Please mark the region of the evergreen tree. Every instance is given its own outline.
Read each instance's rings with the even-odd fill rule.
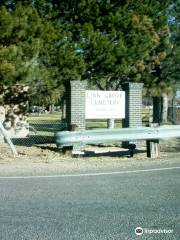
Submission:
[[[172,50],[169,54],[162,66],[162,73],[161,77],[165,79],[175,89],[172,90],[176,90],[175,88],[176,84],[180,84],[180,76],[179,78],[180,72],[180,0],[177,0],[173,3],[175,4],[170,5],[169,10],[169,19],[170,35],[170,39],[172,43]]]
[[[28,3],[24,5],[20,3],[15,4],[15,1],[8,1],[9,5],[1,5],[0,12],[0,76],[1,84],[10,85],[20,83],[30,85],[31,94],[32,98],[36,97],[38,92],[41,92],[41,99],[48,99],[47,96],[54,101],[54,94],[59,88],[59,97],[61,97],[63,89],[64,82],[73,79],[80,79],[84,68],[83,62],[81,56],[77,56],[75,49],[75,45],[71,38],[71,34],[62,30],[62,26],[59,19],[51,20],[47,19],[47,12],[43,13],[42,8],[37,9]],[[41,9],[41,13],[37,12]]]
[[[180,0],[175,0],[169,7],[169,24],[170,32],[169,37],[172,44],[172,46],[171,50],[167,56],[165,60],[161,65],[160,74],[159,79],[161,80],[162,92],[158,95],[162,96],[161,101],[162,101],[161,106],[162,104],[161,117],[162,121],[167,122],[168,112],[168,98],[169,94],[171,96],[175,95],[176,90],[178,85],[180,82],[179,73],[180,75],[180,21]],[[170,116],[170,118],[173,122],[175,119],[175,108],[174,104],[175,102],[176,101],[172,100],[172,116]]]
[[[172,87],[172,79],[178,78],[179,60],[178,39],[179,33],[177,29],[178,9],[179,0],[172,1],[168,0],[163,1],[159,0],[132,1],[126,0],[121,1],[115,0],[79,0],[60,0],[62,1],[52,0],[41,1],[33,0],[22,0],[24,1],[13,0],[9,1],[5,0],[1,4],[7,7],[3,9],[7,12],[1,14],[1,18],[4,22],[1,26],[0,31],[4,32],[4,37],[0,37],[1,41],[6,42],[6,48],[1,43],[0,60],[2,62],[0,74],[1,78],[7,81],[23,79],[29,80],[34,79],[35,83],[45,81],[45,86],[55,88],[72,79],[88,79],[90,84],[98,86],[101,89],[118,89],[122,83],[127,81],[140,82],[144,82],[146,89],[146,94],[157,96],[166,91],[170,91]],[[170,5],[173,18],[169,21],[169,7]],[[21,34],[20,39],[15,43],[11,40],[19,38],[14,35]],[[18,21],[12,18],[17,18],[21,16],[22,22],[17,25]],[[2,18],[4,14],[7,14],[4,20]],[[16,12],[22,10],[22,13]],[[23,6],[18,3],[22,2]],[[14,62],[13,59],[19,60]],[[24,64],[22,68],[22,61]]]
[[[169,40],[168,15],[167,11],[170,1],[139,1],[118,1],[83,0],[79,1],[61,1],[58,5],[58,1],[52,1],[56,7],[56,11],[58,10],[65,27],[71,31],[74,40],[76,41],[79,54],[83,56],[86,66],[86,71],[82,78],[90,79],[91,84],[96,85],[101,89],[118,89],[120,84],[126,81],[144,82],[147,89],[161,89],[161,81],[159,77],[159,67],[166,57],[171,45]]]

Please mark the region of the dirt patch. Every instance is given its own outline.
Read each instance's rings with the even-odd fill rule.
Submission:
[[[6,144],[1,144],[0,159],[0,176],[15,176],[42,175],[72,173],[106,171],[128,170],[130,168],[137,169],[143,167],[154,167],[163,166],[167,167],[179,163],[180,158],[179,143],[175,142],[167,143],[163,142],[161,145],[161,157],[158,159],[150,159],[146,157],[146,153],[145,148],[140,149],[136,150],[133,159],[129,154],[128,150],[116,146],[86,146],[86,153],[84,157],[80,157],[74,158],[68,155],[64,155],[63,153],[58,151],[55,144],[49,144],[35,145],[31,147],[19,146],[16,147],[19,155],[18,157],[13,157],[10,150]]]
[[[16,146],[17,151],[19,155],[18,157],[13,157],[10,149],[7,144],[1,144],[0,151],[0,163],[7,162],[25,161],[28,162],[50,162],[60,160],[58,161],[66,160],[70,161],[76,159],[69,155],[65,155],[57,149],[55,144],[38,144],[30,147],[24,146]],[[130,158],[130,154],[128,149],[125,149],[118,146],[108,145],[110,146],[104,145],[98,146],[86,146],[85,153],[84,157],[79,158],[81,159],[88,160],[102,160],[104,161],[109,160],[113,161],[126,160]],[[161,158],[171,156],[171,157],[175,156],[180,158],[180,143],[177,139],[176,141],[163,141],[160,143],[161,153]],[[135,150],[135,155],[134,153],[133,159],[139,160],[143,159],[143,160],[147,159],[146,154],[146,146],[144,145],[139,149]]]

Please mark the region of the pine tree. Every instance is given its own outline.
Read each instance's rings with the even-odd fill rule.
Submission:
[[[171,48],[171,44],[169,40],[168,15],[168,7],[172,1],[168,0],[164,1],[158,0],[133,1],[125,0],[121,1],[113,0],[87,0],[89,1],[81,0],[61,0],[63,1],[52,0],[40,1],[24,0],[23,3],[26,7],[30,6],[36,9],[41,19],[48,20],[59,29],[63,28],[67,37],[69,47],[65,48],[68,53],[64,54],[70,56],[70,66],[74,66],[74,60],[78,62],[80,69],[72,70],[74,74],[81,73],[83,79],[89,79],[90,84],[96,85],[101,89],[118,89],[121,83],[127,81],[144,82],[148,93],[151,88],[150,94],[157,95],[169,84],[160,78],[161,72],[162,64]],[[11,9],[17,4],[18,0],[4,1]],[[69,76],[71,71],[66,72],[62,65],[63,61],[58,61],[59,67],[64,69],[63,77]],[[63,23],[59,28],[59,21]],[[85,73],[83,73],[86,67]],[[81,76],[78,74],[78,78]],[[82,61],[83,56],[84,62]]]
[[[179,47],[178,43],[179,33],[177,21],[178,19],[179,0],[174,1],[168,0],[163,1],[159,0],[132,1],[126,0],[121,1],[113,0],[79,0],[64,0],[60,1],[54,0],[39,1],[35,0],[26,0],[22,1],[14,0],[8,1],[4,0],[2,4],[5,8],[1,8],[1,21],[5,22],[1,24],[0,32],[4,33],[0,36],[0,59],[1,63],[0,72],[0,77],[4,83],[22,81],[27,83],[32,82],[32,94],[42,89],[42,95],[52,96],[55,89],[63,89],[64,82],[74,79],[87,79],[90,85],[97,86],[101,89],[119,89],[121,84],[128,81],[135,82],[143,82],[145,87],[144,93],[148,95],[159,96],[165,93],[170,93],[174,82],[177,78],[179,74]]]
[[[47,102],[47,99],[54,99],[54,92],[58,95],[56,90],[59,89],[59,99],[61,96],[64,88],[63,86],[64,82],[74,79],[80,79],[83,71],[84,71],[84,65],[81,56],[77,56],[75,49],[75,44],[71,38],[71,34],[62,29],[62,25],[59,19],[49,20],[49,16],[53,16],[53,12],[47,16],[47,11],[43,12],[43,8],[39,5],[38,10],[35,6],[29,5],[31,1],[26,1],[25,6],[20,3],[12,4],[12,2],[17,2],[11,0],[11,5],[5,6],[2,5],[0,11],[0,34],[1,32],[0,41],[0,74],[1,84],[10,85],[20,83],[30,85],[31,96],[33,99],[37,96],[36,92],[41,92],[41,100]]]
[[[77,42],[79,52],[84,58],[86,66],[86,71],[82,78],[90,79],[90,83],[97,86],[101,89],[118,89],[120,84],[126,81],[144,82],[147,90],[152,89],[153,95],[156,88],[162,90],[161,81],[159,77],[159,67],[166,57],[171,45],[169,39],[168,16],[167,11],[170,1],[139,1],[116,1],[82,0],[80,1],[63,1],[58,5],[57,1],[50,1],[56,3],[56,11],[58,10],[65,27],[71,31],[73,39]]]
[[[160,77],[161,81],[162,89],[161,100],[163,101],[162,104],[162,118],[161,116],[162,121],[167,122],[168,112],[168,98],[169,94],[171,96],[175,95],[176,90],[178,85],[180,84],[180,80],[179,76],[180,72],[180,36],[180,1],[176,0],[170,5],[168,10],[169,16],[169,21],[170,35],[169,37],[172,44],[172,48],[165,60],[161,65]],[[172,103],[172,109],[171,107],[172,112],[172,116],[170,116],[170,119],[174,121],[175,119],[175,109],[174,102],[175,104],[174,97],[173,96]]]
[[[169,54],[164,63],[162,67],[162,78],[166,79],[166,81],[170,83],[173,88],[175,88],[176,84],[179,84],[180,82],[180,77],[179,79],[180,71],[180,1],[178,0],[177,0],[173,3],[175,4],[170,5],[169,10],[169,19],[170,35],[170,39],[172,43],[172,50]],[[172,89],[175,90],[177,89]]]

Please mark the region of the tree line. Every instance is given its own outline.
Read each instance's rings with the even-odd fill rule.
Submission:
[[[180,0],[135,0],[60,0],[25,0],[21,1],[5,0],[0,2],[0,85],[24,84],[30,86],[30,98],[32,102],[41,104],[44,103],[54,103],[60,100],[63,96],[65,84],[71,80],[87,80],[90,87],[95,86],[100,89],[113,90],[119,90],[123,82],[144,82],[144,95],[159,96],[171,94],[175,89],[176,84],[179,80],[180,44]]]

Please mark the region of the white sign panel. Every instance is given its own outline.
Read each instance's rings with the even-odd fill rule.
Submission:
[[[125,118],[125,92],[123,91],[95,91],[90,90],[86,91],[86,119],[108,119]]]

